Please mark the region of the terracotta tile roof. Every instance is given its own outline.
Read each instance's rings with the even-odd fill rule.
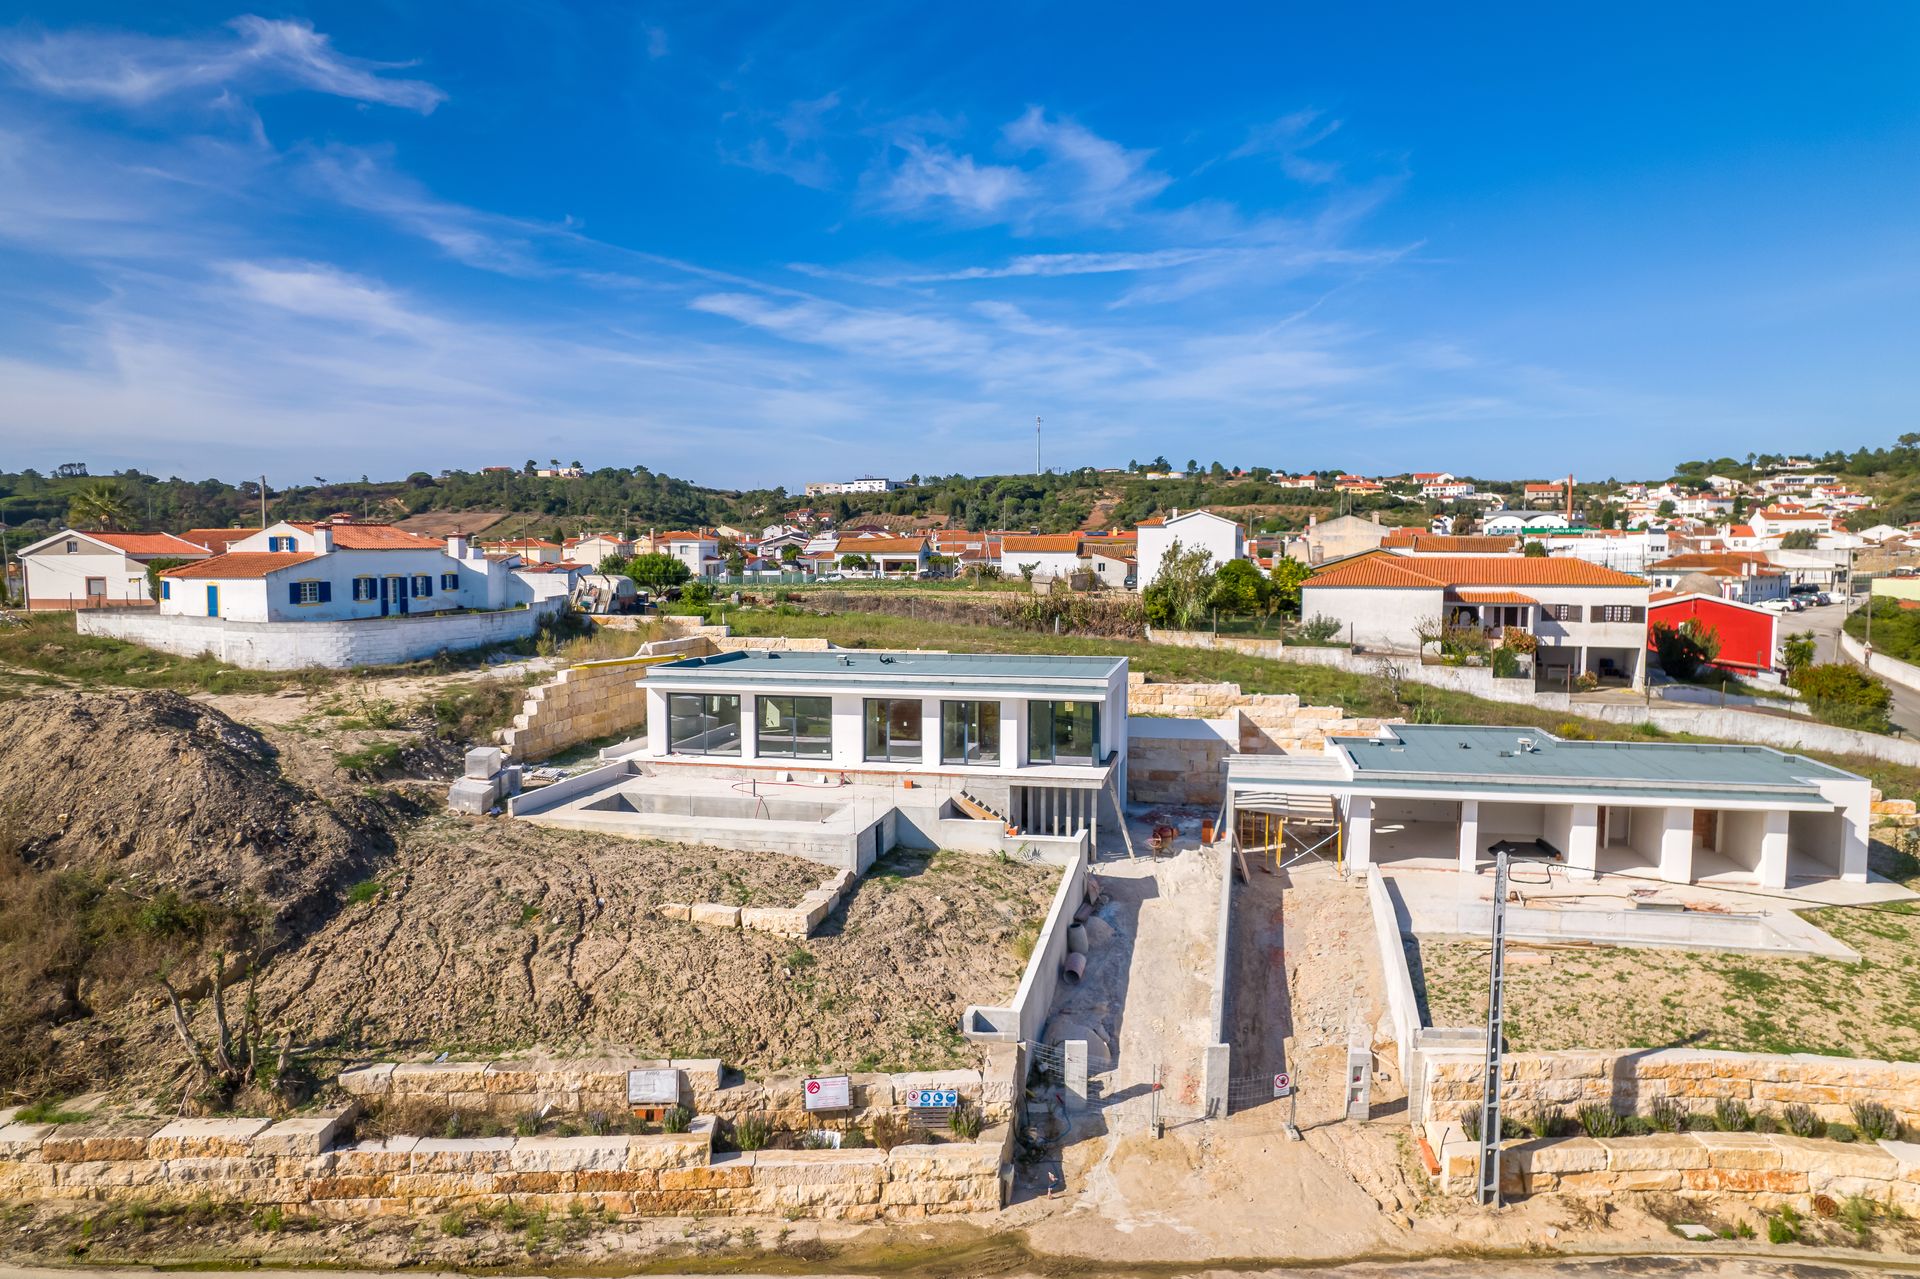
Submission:
[[[1646,585],[1641,578],[1572,557],[1485,556],[1479,557],[1450,556],[1410,557],[1375,550],[1326,568],[1307,580],[1306,587],[1431,589],[1436,587],[1513,586],[1557,586],[1628,587]]]
[[[214,553],[222,553],[233,543],[251,536],[262,530],[250,528],[199,528],[188,530],[181,535],[185,540],[207,548]]]
[[[1516,591],[1492,590],[1458,590],[1448,593],[1451,597],[1465,603],[1497,605],[1536,605],[1540,602],[1534,597]]]
[[[1394,528],[1378,544],[1385,549],[1408,549],[1431,554],[1508,553],[1517,550],[1519,539],[1516,535],[1445,535],[1428,533],[1412,528]]]
[[[877,537],[843,538],[838,541],[833,552],[835,556],[846,554],[873,555],[916,555],[927,550],[926,538],[922,537]]]
[[[1002,542],[1002,554],[1027,553],[1062,553],[1077,554],[1081,544],[1081,536],[1075,533],[1052,535],[1007,535]]]
[[[541,549],[563,549],[560,545],[551,541],[534,537],[483,542],[483,548],[491,550],[511,551]],[[574,544],[578,539],[570,539],[568,545]]]
[[[706,533],[687,531],[671,531],[656,535],[655,540],[656,544],[667,544],[679,542],[718,541],[718,535],[714,533]]]
[[[1778,571],[1762,552],[1726,551],[1722,552],[1691,552],[1674,555],[1652,565],[1650,571],[1668,573],[1701,572],[1718,575],[1742,575],[1750,565],[1754,574],[1772,574]]]
[[[205,547],[166,533],[132,533],[73,530],[132,556],[204,556],[207,552]]]
[[[219,579],[224,580],[262,578],[275,571],[323,558],[319,554],[304,552],[230,552],[162,572],[161,577],[187,579]]]
[[[344,550],[444,550],[444,542],[406,532],[388,524],[330,523],[326,525],[331,532],[334,548]],[[311,532],[321,526],[312,523],[290,522],[295,527]]]

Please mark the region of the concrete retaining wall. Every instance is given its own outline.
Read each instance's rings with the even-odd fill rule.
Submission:
[[[1077,858],[1066,867],[1011,1004],[1002,1007],[968,1006],[962,1017],[962,1034],[970,1040],[983,1043],[1033,1042],[1040,1039],[1058,987],[1061,966],[1067,952],[1067,934],[1079,904],[1086,899],[1089,874],[1085,858]],[[1089,966],[1103,961],[1101,955],[1088,955]]]
[[[564,600],[537,601],[533,606],[502,611],[441,614],[347,620],[269,623],[157,614],[146,610],[98,610],[76,613],[77,632],[124,640],[185,657],[208,655],[246,669],[289,670],[399,664],[431,657],[443,651],[458,651],[512,642],[532,636],[544,616],[560,612]]]
[[[509,1201],[524,1208],[566,1212],[577,1203],[625,1216],[774,1216],[860,1222],[921,1219],[933,1215],[997,1210],[1002,1204],[1001,1173],[1011,1142],[1007,1125],[989,1128],[974,1142],[878,1149],[713,1153],[714,1119],[705,1116],[688,1133],[637,1136],[440,1139],[401,1137],[329,1148],[302,1131],[286,1141],[266,1119],[181,1120],[69,1126],[12,1124],[0,1129],[0,1197],[9,1200],[149,1201],[157,1197],[204,1198],[215,1203],[280,1206],[331,1219],[427,1215]]]
[[[1545,1192],[1603,1196],[1633,1192],[1653,1192],[1688,1197],[1740,1196],[1760,1207],[1773,1207],[1805,1195],[1824,1195],[1839,1203],[1856,1194],[1912,1212],[1920,1206],[1920,1145],[1905,1142],[1845,1143],[1772,1134],[1702,1132],[1601,1139],[1581,1137],[1510,1144],[1502,1149],[1502,1192],[1519,1196]],[[1477,1147],[1453,1130],[1437,1151],[1442,1190],[1449,1193],[1470,1193],[1476,1186]]]
[[[1911,690],[1920,691],[1920,667],[1876,652],[1869,659],[1864,643],[1845,632],[1840,631],[1840,647],[1847,657],[1889,683]]]
[[[1890,1106],[1905,1124],[1920,1126],[1920,1062],[1893,1062],[1800,1054],[1780,1055],[1681,1049],[1615,1049],[1508,1054],[1503,1058],[1502,1097],[1507,1113],[1517,1118],[1546,1107],[1572,1108],[1590,1101],[1608,1102],[1620,1113],[1646,1113],[1656,1098],[1673,1097],[1692,1109],[1709,1109],[1719,1097],[1742,1101],[1755,1111],[1781,1112],[1788,1104],[1805,1104],[1824,1120],[1852,1123],[1851,1105],[1871,1101]],[[1423,1110],[1429,1120],[1450,1120],[1482,1098],[1483,1059],[1480,1054],[1426,1052],[1422,1076],[1414,1082],[1424,1095]]]
[[[527,763],[545,759],[575,745],[620,734],[635,734],[645,726],[647,698],[640,682],[647,666],[672,658],[664,656],[636,657],[584,663],[561,671],[553,680],[530,691],[512,725],[497,735],[512,762]]]
[[[1422,1019],[1413,986],[1398,913],[1386,877],[1376,871],[1367,875],[1370,912],[1384,980],[1389,1016],[1395,1031],[1398,1061],[1403,1079],[1412,1080],[1417,1077],[1414,1067]]]
[[[1232,968],[1232,904],[1237,858],[1230,833],[1215,845],[1214,852],[1220,861],[1220,882],[1216,912],[1216,941],[1210,993],[1210,1038],[1203,1052],[1202,1071],[1203,1099],[1208,1116],[1225,1116],[1229,1105],[1232,1061],[1228,1029],[1229,1006],[1228,1001],[1229,979]]]

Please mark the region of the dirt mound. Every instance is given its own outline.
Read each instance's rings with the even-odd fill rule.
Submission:
[[[172,692],[122,693],[67,693],[0,704],[0,811],[18,855],[39,871],[73,871],[147,894],[170,889],[186,898],[255,913],[279,932],[301,925],[336,894],[351,866],[383,844],[376,828],[342,804],[328,802],[284,777],[275,747],[257,732],[208,707]]]

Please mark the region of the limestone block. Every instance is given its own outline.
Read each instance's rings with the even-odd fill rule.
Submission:
[[[708,1215],[725,1205],[719,1197],[723,1192],[708,1190],[634,1191],[631,1210],[634,1214],[645,1216],[677,1216]]]
[[[517,1139],[504,1137],[463,1139],[421,1138],[414,1147],[408,1169],[412,1173],[436,1172],[461,1174],[506,1171]]]
[[[275,1123],[253,1140],[253,1149],[258,1154],[293,1156],[317,1156],[328,1149],[358,1113],[358,1104],[352,1104],[311,1115],[299,1116]]]
[[[504,753],[499,747],[474,747],[465,754],[464,778],[483,780],[489,779],[499,772],[504,764]]]
[[[821,889],[833,894],[841,894],[852,888],[857,881],[858,877],[855,872],[848,868],[821,882]]]
[[[1562,1174],[1577,1172],[1585,1173],[1603,1171],[1608,1167],[1608,1148],[1594,1139],[1580,1138],[1523,1143],[1503,1150],[1502,1163],[1530,1173]]]
[[[1805,1173],[1776,1169],[1707,1168],[1682,1170],[1682,1190],[1699,1192],[1801,1194],[1807,1193],[1808,1179]]]
[[[55,1169],[53,1165],[31,1162],[0,1161],[0,1203],[48,1197],[55,1189]]]
[[[689,915],[693,923],[719,927],[738,927],[740,920],[740,907],[726,906],[717,903],[705,902],[693,904]]]
[[[1884,1139],[1876,1143],[1880,1148],[1896,1160],[1898,1170],[1894,1177],[1898,1180],[1920,1184],[1920,1143]]]
[[[404,1063],[394,1066],[390,1078],[390,1091],[399,1095],[427,1095],[443,1099],[446,1094],[484,1091],[483,1079],[489,1063],[448,1061]]]
[[[1781,1151],[1783,1168],[1807,1171],[1810,1179],[1862,1178],[1883,1181],[1896,1180],[1901,1174],[1901,1164],[1896,1155],[1875,1144],[1847,1144],[1782,1135],[1773,1139]]]
[[[752,1153],[736,1156],[717,1157],[713,1165],[706,1167],[693,1167],[678,1169],[664,1169],[655,1174],[659,1189],[666,1191],[689,1190],[715,1190],[747,1188],[753,1185],[755,1172]]]
[[[1697,1139],[1708,1154],[1710,1169],[1773,1170],[1782,1168],[1782,1151],[1770,1135],[1755,1133],[1713,1133],[1697,1133]]]
[[[708,1165],[711,1153],[711,1131],[703,1133],[669,1134],[636,1136],[631,1138],[627,1165],[629,1169],[654,1171]]]
[[[69,1162],[146,1159],[149,1138],[165,1125],[158,1120],[107,1119],[60,1126],[42,1141],[39,1157],[46,1162]]]
[[[608,1194],[628,1194],[656,1190],[658,1174],[645,1170],[583,1170],[572,1175],[576,1189],[583,1193]]]
[[[463,778],[455,782],[449,791],[448,806],[454,812],[466,815],[484,816],[494,807],[498,799],[498,787],[493,779],[484,779]]]
[[[1606,1148],[1608,1159],[1607,1168],[1617,1172],[1638,1172],[1651,1170],[1704,1168],[1709,1166],[1708,1151],[1690,1134],[1660,1134],[1641,1137],[1608,1139],[1600,1143]]]
[[[148,1140],[148,1155],[153,1158],[172,1159],[212,1156],[240,1156],[250,1153],[253,1139],[273,1125],[269,1118],[181,1118],[165,1125]]]
[[[168,1181],[183,1184],[220,1183],[230,1188],[241,1185],[274,1180],[277,1169],[270,1158],[208,1155],[170,1158],[165,1161],[165,1175]]]
[[[544,1137],[520,1138],[514,1142],[509,1153],[508,1168],[514,1172],[576,1172],[586,1170],[627,1170],[631,1138],[624,1136],[586,1137]]]
[[[72,1189],[87,1191],[154,1187],[167,1184],[166,1166],[163,1161],[132,1157],[111,1157],[104,1159],[61,1162],[53,1166],[54,1185],[62,1190]]]
[[[55,1131],[55,1125],[10,1122],[0,1128],[0,1160],[21,1160],[37,1154],[45,1138]]]
[[[787,908],[759,907],[747,907],[739,909],[739,926],[746,929],[788,936],[794,935],[796,924],[801,926],[800,935],[804,936],[805,917]]]
[[[413,1210],[409,1200],[387,1197],[373,1197],[351,1198],[333,1195],[323,1196],[315,1193],[311,1207],[313,1213],[331,1220],[362,1220],[367,1218],[405,1216]]]
[[[714,1090],[719,1088],[723,1068],[720,1059],[672,1059],[670,1065],[682,1072],[688,1085],[695,1090]],[[695,1120],[696,1125],[701,1121]]]
[[[886,1152],[870,1149],[840,1150],[757,1151],[751,1182],[756,1186],[841,1186],[868,1182],[876,1188],[887,1179],[888,1163]]]
[[[692,914],[692,905],[687,903],[667,902],[661,902],[655,906],[655,913],[665,919],[680,921],[690,921]]]
[[[410,1136],[398,1136],[372,1141],[361,1142],[329,1152],[331,1166],[337,1174],[344,1176],[364,1175],[408,1170],[411,1164],[412,1151],[421,1139]]]
[[[915,1089],[957,1089],[964,1097],[978,1098],[982,1083],[980,1071],[962,1069],[925,1072],[909,1072],[893,1075],[893,1084],[896,1095]]]

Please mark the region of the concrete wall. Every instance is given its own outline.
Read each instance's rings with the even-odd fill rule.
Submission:
[[[1050,1014],[1062,964],[1067,951],[1067,934],[1077,907],[1086,900],[1089,877],[1085,859],[1077,859],[1066,868],[1011,1004],[1003,1007],[968,1006],[962,1018],[962,1033],[970,1040],[986,1043],[1032,1042],[1038,1040]],[[1088,956],[1089,965],[1101,962],[1101,956]]]
[[[1889,683],[1911,690],[1920,690],[1920,667],[1876,652],[1869,657],[1863,642],[1843,631],[1839,633],[1841,648],[1848,658]],[[1916,591],[1920,591],[1920,578],[1902,580],[1903,586],[1907,580],[1914,582]],[[1881,583],[1875,581],[1876,594]]]
[[[1381,961],[1389,1016],[1395,1032],[1398,1059],[1403,1079],[1415,1079],[1414,1062],[1422,1021],[1413,986],[1398,913],[1387,879],[1376,871],[1367,875],[1367,889],[1375,942]]]
[[[544,759],[574,745],[643,729],[646,723],[647,698],[640,684],[646,667],[671,657],[636,657],[584,663],[561,671],[553,680],[530,691],[512,727],[500,731],[499,738],[512,762],[524,763]]]
[[[1224,1117],[1228,1111],[1232,1070],[1231,1044],[1228,1037],[1229,1006],[1228,1001],[1229,977],[1232,970],[1231,921],[1236,859],[1230,835],[1215,845],[1214,853],[1220,860],[1215,950],[1210,993],[1210,1038],[1203,1052],[1202,1071],[1203,1099],[1208,1117]]]
[[[471,649],[522,640],[534,634],[541,618],[559,610],[557,601],[546,606],[493,612],[379,618],[328,622],[237,622],[203,617],[165,616],[144,611],[104,610],[76,614],[78,633],[110,637],[185,656],[209,655],[247,669],[288,670],[397,664],[431,657],[442,651]]]

